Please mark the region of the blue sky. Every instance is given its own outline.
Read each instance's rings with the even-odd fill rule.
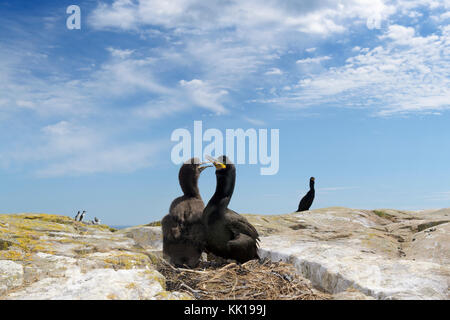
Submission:
[[[171,162],[171,133],[179,127],[192,131],[194,120],[202,120],[204,129],[266,128],[280,130],[280,171],[274,176],[260,176],[260,165],[239,165],[236,188],[230,207],[238,212],[270,214],[292,212],[307,189],[309,176],[316,176],[316,199],[312,208],[334,206],[411,209],[448,207],[450,202],[450,111],[450,1],[400,1],[366,0],[316,1],[201,1],[197,0],[33,1],[2,0],[0,6],[0,212],[42,212],[70,215],[81,209],[109,224],[134,225],[159,219],[166,213],[172,200],[181,193],[177,179],[178,167]],[[66,8],[74,3],[81,8],[81,30],[68,30]],[[206,203],[215,189],[214,170],[202,173],[200,189]]]

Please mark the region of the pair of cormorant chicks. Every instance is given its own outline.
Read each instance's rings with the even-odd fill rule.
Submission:
[[[232,259],[242,263],[254,259],[260,259],[257,252],[259,237],[257,230],[242,216],[228,208],[235,187],[236,173],[236,167],[225,155],[216,159],[211,158],[207,159],[216,167],[216,191],[205,207],[198,188],[198,180],[201,173],[207,166],[196,158],[192,158],[183,164],[179,172],[179,181],[184,195],[174,200],[170,207],[169,213],[162,220],[163,242],[163,254],[173,265],[195,267],[198,263],[203,250],[226,259]]]

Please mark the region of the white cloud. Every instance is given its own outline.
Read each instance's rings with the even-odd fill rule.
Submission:
[[[323,61],[329,60],[332,58],[329,56],[322,56],[320,57],[309,58],[301,59],[296,61],[297,64],[307,64],[320,63]]]
[[[164,117],[174,115],[186,110],[186,104],[181,104],[179,100],[175,98],[166,100],[162,99],[149,101],[143,105],[137,107],[133,110],[133,114],[140,118],[149,119],[160,119]]]
[[[450,28],[444,27],[441,34],[431,34],[425,37],[416,35],[413,28],[395,25],[389,27],[385,34],[381,37],[385,42],[381,45],[367,51],[361,50],[357,55],[347,59],[346,64],[340,67],[334,67],[317,74],[311,74],[299,81],[292,92],[286,95],[267,100],[267,102],[293,107],[300,107],[328,104],[350,107],[373,107],[374,112],[379,115],[388,115],[398,113],[438,111],[450,107],[450,81],[448,77],[450,66],[449,60],[450,46]]]
[[[3,153],[1,158],[3,164],[13,163],[15,165],[26,164],[36,168],[34,173],[41,177],[71,176],[107,172],[132,172],[150,166],[155,163],[155,156],[162,150],[162,144],[158,142],[122,142],[116,141],[117,137],[111,134],[111,129],[106,129],[97,125],[92,127],[75,124],[69,121],[61,121],[41,128],[40,134],[35,134],[26,141],[16,142],[15,148]]]
[[[406,27],[399,25],[392,25],[388,27],[388,32],[384,35],[380,37],[381,39],[388,38],[399,44],[414,44],[410,42],[414,39],[415,32],[414,28],[410,27]]]
[[[135,7],[131,0],[116,0],[109,6],[101,2],[93,15],[91,22],[93,25],[99,28],[104,28],[111,27],[112,24],[117,27],[125,29],[130,29],[135,27],[136,13]]]
[[[0,89],[0,95],[2,99],[2,112],[16,113],[26,109],[43,116],[83,116],[101,113],[119,100],[137,95],[144,95],[149,96],[145,114],[151,117],[160,117],[196,107],[207,109],[216,113],[225,113],[226,109],[221,102],[227,91],[219,85],[207,80],[199,80],[179,82],[175,79],[172,84],[163,82],[164,73],[173,69],[166,70],[163,68],[175,68],[185,62],[180,56],[164,50],[151,56],[136,58],[132,56],[135,50],[109,48],[105,48],[111,54],[111,58],[104,61],[97,68],[89,68],[82,79],[77,79],[73,76],[62,71],[53,77],[48,75],[48,70],[56,69],[46,58],[36,56],[37,61],[35,66],[30,63],[29,55],[21,53],[12,56],[7,52],[0,51],[0,79],[4,85]],[[34,75],[35,71],[43,72],[39,69],[47,69],[46,79]],[[172,107],[168,108],[154,101],[170,101]],[[127,108],[142,108],[142,102],[137,105],[129,104]],[[25,64],[28,68],[26,74],[23,74]],[[151,105],[155,106],[152,112]]]
[[[152,143],[131,143],[107,148],[103,147],[89,149],[72,157],[68,157],[59,161],[52,161],[45,167],[36,172],[38,176],[44,177],[73,176],[88,174],[109,172],[116,173],[118,172],[123,173],[133,172],[151,166],[156,161],[152,160],[156,153],[160,151],[158,147]]]
[[[421,28],[413,23],[402,25],[396,23],[405,19],[424,18],[417,14],[427,7],[438,23],[448,18],[449,1],[320,0],[316,1],[244,0],[240,1],[160,0],[114,0],[107,3],[100,3],[88,18],[94,30],[109,30],[130,32],[130,37],[140,36],[141,40],[158,37],[158,46],[131,48],[107,46],[108,56],[103,62],[88,58],[85,65],[77,65],[78,74],[52,59],[40,47],[22,43],[19,47],[8,43],[0,48],[0,116],[7,114],[19,123],[25,111],[28,118],[36,117],[38,123],[54,123],[31,128],[36,135],[36,148],[30,149],[23,142],[22,149],[7,153],[10,159],[48,161],[40,166],[40,173],[46,175],[78,174],[106,170],[129,170],[150,165],[151,144],[133,141],[114,142],[121,134],[109,132],[110,128],[138,118],[159,119],[197,108],[216,114],[229,113],[235,92],[241,98],[243,91],[250,102],[254,93],[264,101],[291,107],[303,107],[327,104],[350,107],[371,107],[379,115],[410,112],[436,112],[449,106],[449,51],[450,27],[444,24],[435,34],[420,35]],[[350,59],[342,63],[342,55],[326,50],[322,45],[327,39],[343,45],[351,31]],[[354,43],[366,28],[377,29],[370,32],[376,45],[369,42]],[[91,124],[95,119],[112,119],[110,123],[94,130],[92,124],[80,125],[86,118]],[[301,59],[294,64],[290,57],[307,52],[312,56],[319,52],[326,55]],[[262,124],[261,120],[247,117],[243,119],[256,125]]]
[[[85,151],[91,151],[96,145],[100,145],[102,143],[102,139],[91,129],[81,126],[77,126],[67,121],[60,121],[58,123],[46,126],[41,129],[44,135],[44,138],[46,142],[41,149],[39,147],[35,148],[35,155],[39,157],[49,157],[51,158],[79,153]]]
[[[131,50],[127,49],[123,50],[110,47],[106,49],[111,53],[111,54],[113,57],[117,57],[121,59],[123,59],[128,57],[136,50]]]
[[[449,8],[450,6],[450,1],[446,0],[399,0],[395,2],[395,3],[399,11],[400,11],[405,14],[415,10],[413,9],[416,9],[422,7],[430,9],[435,9],[440,7]]]
[[[16,103],[17,106],[25,108],[33,109],[35,108],[35,104],[31,101],[21,100],[17,100]]]
[[[346,0],[337,2],[325,0],[304,2],[271,0],[267,1],[246,0],[235,2],[188,0],[141,0],[135,1],[117,0],[109,4],[101,3],[88,18],[95,29],[114,29],[146,34],[159,28],[157,36],[166,39],[168,45],[157,54],[168,54],[167,64],[183,68],[187,60],[195,71],[195,76],[202,81],[202,85],[179,79],[179,86],[172,89],[183,88],[182,93],[174,93],[152,100],[140,107],[137,112],[150,118],[156,118],[172,114],[190,106],[180,107],[175,101],[192,101],[193,105],[221,114],[226,111],[225,98],[234,99],[229,93],[243,86],[257,85],[261,75],[278,75],[283,72],[278,68],[268,67],[290,50],[305,50],[310,54],[317,49],[301,42],[308,37],[326,37],[365,25],[370,29],[379,29],[400,11],[409,13],[421,6],[436,7],[432,2],[409,4],[403,2],[375,0]],[[331,96],[341,94],[357,86],[362,86],[355,77],[347,76],[332,87],[316,73],[326,71],[321,63],[333,58],[329,55],[314,57],[297,60],[302,72],[311,76],[296,83],[283,83],[281,88],[298,88],[289,96],[266,100],[296,105],[299,99],[303,106],[336,99]],[[412,28],[392,25],[380,40],[385,41],[395,41],[400,45],[409,41],[420,41]],[[375,52],[356,46],[355,51],[367,57]],[[428,95],[423,103],[433,104],[439,100]],[[395,65],[389,64],[378,68],[385,73]],[[328,75],[343,69],[330,68]],[[164,103],[169,105],[168,109],[160,108]],[[367,102],[374,101],[378,97],[371,97]],[[273,93],[282,91],[275,87]],[[302,91],[303,96],[299,98],[298,91]],[[364,69],[360,68],[356,72],[361,73]],[[267,86],[274,86],[267,81]],[[310,97],[312,101],[304,101]]]
[[[253,125],[258,126],[263,126],[267,124],[262,120],[254,118],[248,117],[243,117],[243,119]]]
[[[226,90],[214,87],[203,81],[198,79],[194,79],[190,81],[181,80],[180,83],[181,87],[185,88],[188,96],[192,99],[193,104],[207,109],[219,114],[225,113],[227,111],[224,107],[220,102],[223,97],[229,93]]]
[[[276,68],[272,68],[270,69],[266,72],[263,74],[268,75],[282,75],[283,73],[280,69]]]
[[[6,102],[3,111],[11,114],[23,112],[34,112],[42,116],[69,115],[79,115],[89,113],[90,109],[85,93],[80,90],[81,82],[77,80],[72,80],[68,74],[54,65],[54,61],[49,61],[47,54],[41,53],[36,49],[37,52],[32,52],[28,45],[20,43],[16,45],[10,45],[6,44],[0,48],[0,80],[3,84],[0,87],[0,95]]]
[[[133,114],[139,117],[150,119],[158,119],[167,116],[173,115],[196,107],[205,109],[217,114],[224,114],[228,112],[223,103],[224,98],[228,95],[228,91],[212,85],[207,82],[198,79],[194,79],[189,81],[183,80],[179,80],[178,89],[174,91],[172,95],[168,95],[149,101],[143,105],[139,106],[133,110]]]
[[[90,80],[86,81],[83,86],[87,89],[99,92],[111,94],[115,96],[125,96],[137,91],[167,95],[173,94],[174,90],[168,86],[162,85],[157,77],[154,73],[154,69],[156,64],[156,59],[141,59],[123,58],[119,60],[109,61],[104,63],[99,70],[93,73]]]
[[[280,30],[293,29],[307,33],[325,34],[345,31],[345,19],[358,19],[366,22],[369,27],[379,27],[381,22],[394,12],[395,8],[391,5],[387,5],[381,0],[345,0],[337,2],[325,0],[319,1],[288,1],[272,0],[266,1],[248,0],[224,2],[219,0],[206,2],[199,0],[139,0],[135,2],[128,0],[116,0],[110,5],[102,3],[97,7],[89,18],[90,23],[96,28],[117,28],[125,30],[137,30],[143,26],[159,26],[187,31],[203,32],[214,29],[223,28],[237,28],[238,32],[262,29]]]

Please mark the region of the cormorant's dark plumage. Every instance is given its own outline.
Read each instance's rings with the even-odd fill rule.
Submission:
[[[309,210],[313,202],[315,195],[315,191],[314,187],[315,179],[316,178],[312,177],[310,179],[310,189],[306,195],[302,198],[299,204],[297,212],[305,211]]]
[[[196,158],[192,158],[183,164],[179,172],[179,182],[184,195],[175,199],[170,206],[169,213],[162,220],[163,244],[163,254],[171,263],[177,266],[181,266],[186,265],[190,267],[195,267],[198,263],[202,252],[204,248],[204,229],[201,218],[204,207],[204,203],[200,195],[197,183],[201,172],[207,167],[200,167],[200,161]]]
[[[260,259],[257,252],[259,237],[257,230],[248,222],[246,218],[227,208],[235,188],[236,170],[235,166],[231,163],[227,157],[221,156],[217,162],[213,162],[216,167],[216,177],[217,181],[216,190],[203,212],[203,221],[205,225],[206,239],[206,249],[216,255],[228,259],[233,259],[242,263],[254,259]]]

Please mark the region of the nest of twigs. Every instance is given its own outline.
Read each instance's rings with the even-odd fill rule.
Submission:
[[[195,269],[176,268],[161,258],[158,269],[166,278],[166,289],[170,291],[176,291],[188,293],[198,300],[227,300],[231,299],[246,300],[318,300],[329,299],[327,295],[312,289],[309,281],[296,274],[294,267],[288,263],[252,260],[242,264],[231,263],[223,264],[203,262]]]

